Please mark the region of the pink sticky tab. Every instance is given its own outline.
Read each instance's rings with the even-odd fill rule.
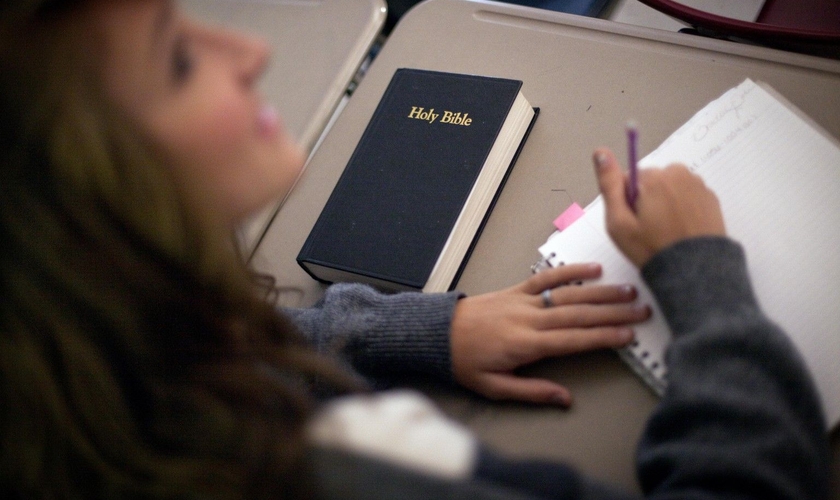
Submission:
[[[554,224],[557,229],[561,231],[568,227],[585,213],[583,209],[575,202],[570,206],[554,220]]]

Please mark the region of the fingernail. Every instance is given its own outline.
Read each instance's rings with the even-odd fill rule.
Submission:
[[[608,157],[606,153],[602,152],[598,152],[595,156],[595,165],[598,169],[602,169],[607,166],[608,162]]]
[[[652,311],[649,305],[645,304],[637,304],[633,306],[635,310],[640,313],[647,317],[647,316],[651,315]]]
[[[634,337],[634,333],[632,329],[628,328],[621,328],[617,331],[617,335],[620,342],[624,343],[628,343],[632,341]]]
[[[623,295],[628,296],[635,296],[636,292],[636,288],[632,285],[626,284],[628,285],[623,285],[620,287],[620,291]]]
[[[553,395],[550,402],[553,404],[565,407],[569,406],[571,402],[571,398],[569,394],[562,392],[558,392]]]

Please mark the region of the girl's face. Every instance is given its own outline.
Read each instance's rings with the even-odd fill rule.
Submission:
[[[255,83],[264,71],[269,55],[269,48],[260,41],[241,35],[202,25],[184,16],[170,0],[132,0],[115,2],[106,0],[95,3],[93,10],[95,24],[104,32],[106,44],[105,67],[106,87],[112,98],[162,150],[178,181],[195,203],[232,226],[289,190],[303,165],[304,155],[285,130],[274,108],[263,100],[255,89]]]

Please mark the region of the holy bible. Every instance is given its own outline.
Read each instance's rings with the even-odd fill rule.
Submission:
[[[314,278],[323,282],[358,282],[370,284],[384,290],[446,291],[453,288],[510,171],[538,114],[521,92],[522,82],[510,79],[402,68],[396,71],[341,176],[297,257],[298,263]]]

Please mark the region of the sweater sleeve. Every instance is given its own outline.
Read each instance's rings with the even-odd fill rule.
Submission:
[[[347,362],[352,368],[375,383],[386,383],[391,377],[407,374],[427,374],[448,382],[452,381],[449,335],[455,304],[462,295],[456,292],[433,294],[411,292],[384,294],[364,285],[354,284],[337,284],[328,288],[324,298],[311,308],[283,309],[319,352],[332,354]]]
[[[761,311],[748,279],[745,257],[740,246],[725,238],[701,238],[680,242],[655,256],[641,271],[653,291],[675,337],[667,354],[669,385],[662,401],[649,421],[638,450],[638,470],[643,489],[649,498],[693,498],[818,499],[827,497],[829,460],[827,435],[816,390],[801,359],[786,335]]]

